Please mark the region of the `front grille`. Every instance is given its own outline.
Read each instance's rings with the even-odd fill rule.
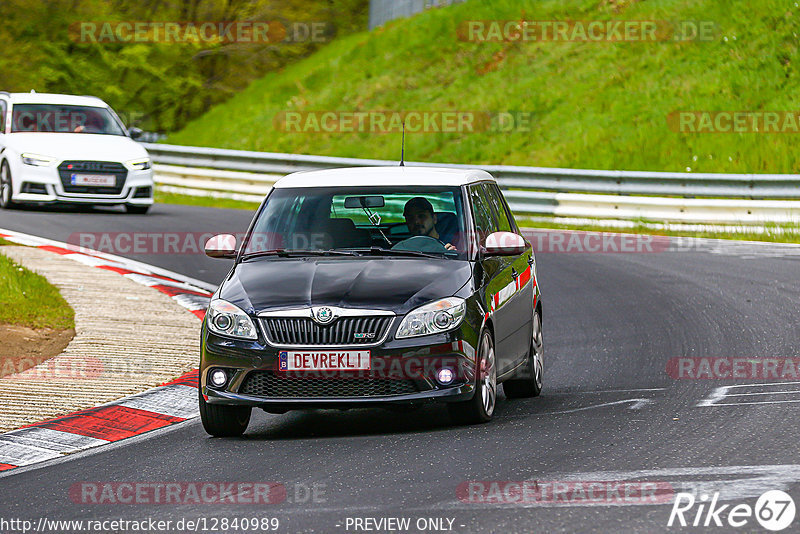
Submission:
[[[127,176],[128,171],[121,163],[111,162],[89,161],[65,161],[59,165],[58,170],[63,188],[66,193],[101,195],[109,195],[116,196],[120,195],[124,186]],[[83,174],[112,175],[115,177],[115,186],[99,186],[73,185],[71,182],[71,175],[76,173]]]
[[[404,380],[373,378],[321,377],[307,378],[282,376],[270,371],[255,371],[248,374],[239,390],[241,394],[265,397],[296,398],[337,397],[367,397],[400,395],[414,393],[418,391],[413,381]]]
[[[310,318],[300,317],[288,317],[284,318],[270,317],[261,319],[262,324],[267,338],[272,345],[321,346],[348,345],[367,345],[374,344],[383,339],[392,321],[393,316],[366,316],[364,317],[341,317],[328,325],[319,325]]]

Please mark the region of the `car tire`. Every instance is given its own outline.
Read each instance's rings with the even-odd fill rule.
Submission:
[[[232,406],[212,404],[207,403],[202,394],[201,388],[198,388],[199,396],[199,409],[202,423],[206,432],[212,436],[219,437],[234,437],[241,436],[245,431],[249,423],[251,414],[251,408],[247,406]]]
[[[126,212],[132,214],[146,214],[151,206],[147,205],[136,205],[126,204],[125,207]]]
[[[527,398],[539,396],[542,390],[543,384],[543,349],[542,326],[541,314],[538,309],[534,312],[533,325],[533,329],[530,349],[526,364],[518,372],[519,378],[513,378],[508,380],[503,383],[503,387],[506,397],[510,399],[519,398]]]
[[[10,167],[7,161],[4,160],[0,166],[0,207],[4,209],[12,209],[16,204],[12,201],[13,185]]]
[[[472,400],[447,404],[453,422],[460,424],[476,424],[488,422],[492,419],[497,399],[497,385],[496,362],[493,340],[490,331],[486,330],[482,333],[478,353],[478,358],[476,364],[476,374],[475,391]]]

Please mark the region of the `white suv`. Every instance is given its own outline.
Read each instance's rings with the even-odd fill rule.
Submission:
[[[144,147],[132,139],[142,132],[134,128],[129,132],[109,105],[96,97],[29,93],[14,93],[0,92],[0,207],[7,208],[22,203],[77,203],[97,205],[123,205],[130,213],[145,213],[153,203],[153,180],[150,157]]]

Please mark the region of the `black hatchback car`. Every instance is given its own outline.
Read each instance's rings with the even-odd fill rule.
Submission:
[[[411,406],[429,402],[445,402],[457,423],[480,423],[492,419],[500,382],[508,398],[538,396],[542,387],[542,307],[532,246],[522,235],[493,177],[484,171],[419,167],[383,167],[342,169],[296,173],[279,180],[258,210],[241,244],[228,233],[211,238],[205,246],[208,256],[235,259],[233,267],[211,299],[202,327],[199,404],[205,431],[214,436],[239,436],[246,430],[253,406],[275,414],[295,409],[370,406]]]

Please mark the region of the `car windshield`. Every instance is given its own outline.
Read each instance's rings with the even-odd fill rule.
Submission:
[[[458,187],[372,187],[278,188],[271,193],[248,238],[244,252],[244,256],[261,255],[268,251],[326,251],[331,250],[354,251],[361,255],[403,257],[465,258],[468,246],[461,191]]]
[[[83,133],[88,134],[116,135],[125,136],[125,132],[121,124],[107,108],[87,106],[44,104],[15,104],[13,108],[11,132]]]

